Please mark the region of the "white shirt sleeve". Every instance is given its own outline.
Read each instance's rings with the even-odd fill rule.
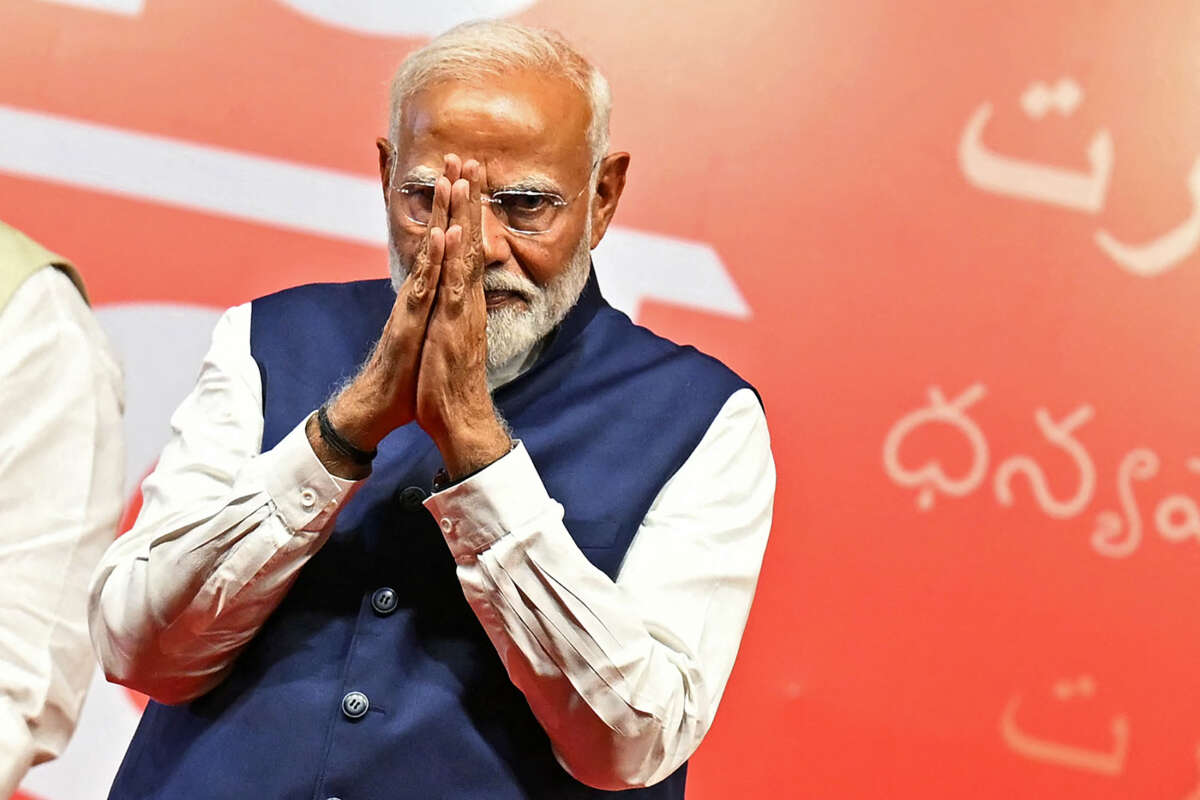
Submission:
[[[463,482],[426,500],[454,554],[463,591],[518,687],[550,737],[560,763],[578,779],[596,787],[616,790],[652,784],[665,778],[690,757],[709,728],[732,667],[750,607],[771,522],[775,476],[764,415],[754,393],[744,388],[730,397],[689,459],[661,490],[639,528],[615,582],[590,564],[563,527],[563,507],[549,497],[523,445]]]
[[[0,715],[0,797],[9,797],[30,765],[58,756],[72,733],[94,668],[86,624],[86,578],[113,536],[121,509],[124,455],[121,431],[122,377],[102,332],[73,283],[56,268],[44,268],[25,280],[0,313],[0,521]]]
[[[133,528],[109,547],[92,578],[89,613],[93,643],[107,677],[167,703],[179,703],[201,695],[222,680],[240,649],[251,639],[285,595],[305,562],[319,549],[331,531],[336,512],[357,485],[329,474],[313,452],[301,424],[268,452],[260,453],[263,430],[261,379],[249,349],[250,305],[229,309],[218,322],[196,386],[171,418],[172,437],[142,487],[143,507]]]

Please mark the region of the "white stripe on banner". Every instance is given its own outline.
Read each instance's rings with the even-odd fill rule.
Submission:
[[[355,175],[100,125],[0,105],[0,170],[91,189],[373,245],[386,243],[386,228],[381,205],[379,183]]]
[[[129,16],[139,16],[144,9],[145,0],[43,0],[47,2],[51,2],[62,5],[70,5],[98,11]]]
[[[386,223],[377,179],[92,123],[70,118],[0,105],[0,171],[372,246],[386,247]],[[707,244],[613,227],[595,254],[609,302],[633,315],[644,298],[738,317],[749,317],[749,309],[716,252]]]

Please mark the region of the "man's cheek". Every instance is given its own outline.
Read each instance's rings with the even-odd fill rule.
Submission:
[[[544,245],[540,242],[525,242],[515,254],[525,276],[539,287],[543,287],[566,269],[569,263],[572,248],[562,243],[550,246]]]
[[[405,269],[410,272],[416,263],[416,260],[422,248],[423,240],[407,235],[402,234],[396,238],[395,247],[397,253]]]

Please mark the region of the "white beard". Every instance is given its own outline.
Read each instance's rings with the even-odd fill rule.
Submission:
[[[522,358],[558,324],[578,300],[590,272],[591,221],[589,216],[582,234],[563,271],[541,287],[524,276],[498,269],[487,270],[483,276],[484,289],[513,291],[525,300],[526,308],[515,308],[510,305],[488,311],[487,336],[487,367],[490,374],[516,359]],[[403,263],[394,241],[389,240],[389,264],[393,286],[398,291],[409,271],[408,265]]]

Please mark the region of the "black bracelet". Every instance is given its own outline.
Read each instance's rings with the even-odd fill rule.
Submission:
[[[333,427],[328,417],[326,405],[322,405],[317,412],[318,425],[321,436],[330,447],[356,464],[362,466],[370,466],[377,455],[378,450],[365,451],[356,447],[339,434]]]

